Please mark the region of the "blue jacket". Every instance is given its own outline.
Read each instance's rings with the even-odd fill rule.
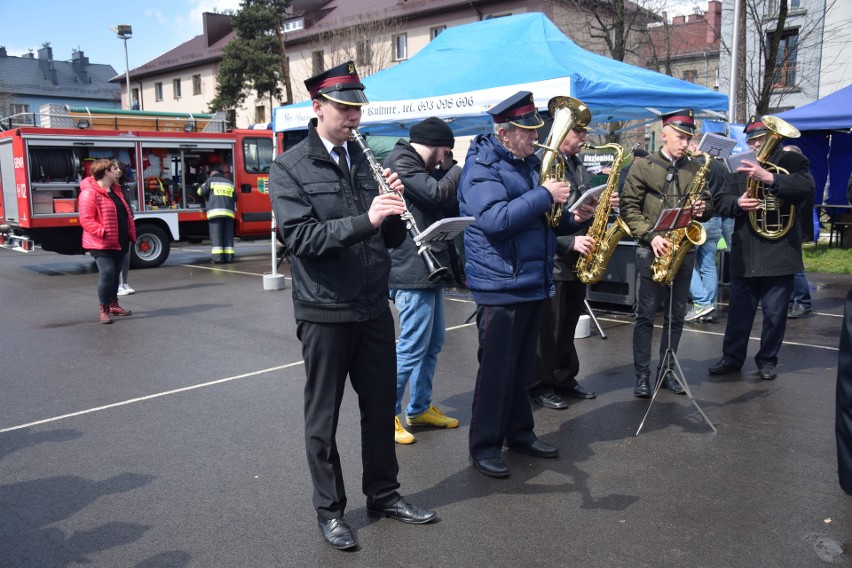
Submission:
[[[553,202],[550,192],[540,185],[540,159],[534,154],[522,160],[513,156],[492,134],[478,136],[472,142],[466,158],[458,193],[461,215],[473,215],[477,220],[464,231],[467,283],[478,305],[503,305],[541,300],[553,295],[555,289],[552,280],[556,244],[554,232],[548,225],[544,215],[551,209]],[[565,213],[557,230],[557,234],[572,234],[589,224],[575,224],[572,214]]]

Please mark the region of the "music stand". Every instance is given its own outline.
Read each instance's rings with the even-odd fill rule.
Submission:
[[[672,315],[674,278],[668,285],[669,290],[667,344],[667,349],[661,362],[653,394],[645,414],[639,426],[635,435],[639,435],[649,414],[664,379],[669,375],[681,385],[687,396],[713,431],[717,432],[715,427],[693,397],[675,351],[672,347]],[[652,231],[661,231],[678,229],[686,227],[691,221],[693,217],[692,207],[678,208],[664,209]]]

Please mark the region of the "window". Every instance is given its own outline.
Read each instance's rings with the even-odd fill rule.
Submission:
[[[322,50],[312,52],[312,75],[316,75],[324,71],[324,58]]]
[[[779,11],[779,0],[769,0],[766,5],[766,16],[776,16]],[[803,7],[805,0],[787,0],[788,12],[791,11],[797,10]]]
[[[266,123],[265,112],[265,106],[256,106],[255,111],[255,123]]]
[[[304,27],[304,18],[298,18],[296,19],[288,20],[284,26],[284,32],[291,32],[303,29]]]
[[[181,79],[174,79],[173,82],[173,93],[174,99],[180,99],[181,97]]]
[[[158,101],[162,101],[163,99],[163,86],[161,82],[157,82],[154,86],[155,96],[155,100]]]
[[[394,43],[394,60],[398,61],[407,59],[407,34],[403,33],[393,37]]]
[[[28,125],[34,124],[34,116],[29,114],[29,105],[25,104],[9,104],[10,114],[11,116],[15,116],[14,122],[15,124]]]
[[[692,83],[696,83],[698,78],[697,71],[693,69],[683,70],[683,77],[682,75],[683,80]]]
[[[372,56],[371,41],[368,39],[357,42],[357,61],[358,65],[369,65],[372,61]]]
[[[790,88],[794,88],[796,84],[797,51],[798,39],[798,29],[784,31],[779,45],[776,60],[775,72],[773,79],[773,87],[777,89]]]
[[[446,30],[446,25],[441,25],[443,26],[439,26],[431,28],[430,33],[430,40],[434,40],[442,31]]]
[[[201,75],[197,74],[192,76],[193,91],[193,95],[202,95],[202,88]]]
[[[245,138],[243,141],[243,153],[246,173],[269,173],[273,159],[273,150],[271,137],[260,137],[256,138]]]

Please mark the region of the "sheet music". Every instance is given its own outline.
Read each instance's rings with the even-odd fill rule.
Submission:
[[[683,208],[668,208],[661,211],[660,216],[651,231],[664,231],[686,227],[693,218],[694,209],[691,207]]]
[[[743,161],[749,161],[753,163],[759,163],[754,152],[750,150],[749,151],[731,155],[724,160],[729,172],[736,173],[737,169],[741,165]]]
[[[450,240],[475,221],[475,217],[470,216],[464,217],[451,217],[439,220],[432,224],[419,234],[420,243],[424,243],[429,244],[434,242]]]
[[[568,208],[568,212],[573,212],[580,206],[584,204],[591,204],[592,202],[596,202],[606,187],[606,183],[601,185],[597,186],[590,189],[581,194],[577,201]]]
[[[698,146],[698,151],[707,153],[712,157],[728,158],[732,152],[738,141],[731,138],[710,132],[704,134]]]

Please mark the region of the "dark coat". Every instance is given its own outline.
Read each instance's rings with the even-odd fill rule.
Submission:
[[[316,130],[316,118],[309,125],[308,137],[276,159],[270,171],[270,196],[278,224],[286,245],[292,254],[292,268],[294,313],[297,320],[328,323],[366,321],[377,317],[389,309],[388,296],[388,278],[391,264],[387,247],[398,247],[407,234],[400,216],[388,217],[377,231],[369,221],[368,210],[379,189],[366,157],[356,144],[348,144],[352,171],[352,184],[329,154]]]
[[[476,221],[465,229],[464,242],[466,257],[465,272],[476,303],[482,305],[503,305],[542,300],[553,295],[555,289],[552,280],[555,249],[555,235],[543,215],[552,208],[553,201],[550,192],[539,184],[541,160],[533,154],[522,160],[515,157],[491,134],[477,136],[470,145],[458,191],[461,215],[475,216]],[[571,235],[589,224],[577,225],[571,215],[563,215],[557,233]]]
[[[553,275],[553,281],[561,281],[578,280],[574,269],[579,258],[579,253],[573,250],[575,235],[564,235],[556,238],[556,252]],[[569,155],[566,159],[566,177],[572,191],[565,205],[566,209],[574,204],[583,192],[591,188],[591,177],[579,157]],[[562,214],[569,215],[567,212]]]
[[[439,180],[429,173],[422,158],[407,141],[400,139],[383,162],[383,167],[397,172],[404,186],[404,197],[408,211],[412,214],[420,232],[435,222],[444,218],[458,215],[457,187],[461,174],[461,168],[455,165]],[[428,269],[420,255],[412,238],[406,238],[400,246],[391,250],[392,267],[390,275],[389,286],[396,289],[419,289],[451,286],[455,284],[455,279],[450,272],[435,281],[428,281]],[[431,251],[441,266],[451,268],[451,260],[448,248],[453,242],[439,241],[431,245]]]
[[[755,277],[788,275],[804,271],[801,249],[802,243],[802,226],[796,221],[784,237],[774,240],[761,237],[754,230],[749,220],[749,215],[740,209],[737,201],[747,188],[747,177],[744,173],[728,175],[726,186],[714,196],[714,205],[721,215],[736,217],[730,252],[730,269],[732,275],[740,277]],[[785,209],[789,210],[790,204],[800,206],[814,191],[815,182],[809,171],[807,158],[799,153],[777,150],[767,160],[787,170],[789,174],[775,174],[774,192],[783,200]]]
[[[221,174],[217,173],[209,177],[197,190],[198,195],[204,199],[206,212],[208,219],[222,217],[234,219],[236,208],[236,191],[233,183]]]

